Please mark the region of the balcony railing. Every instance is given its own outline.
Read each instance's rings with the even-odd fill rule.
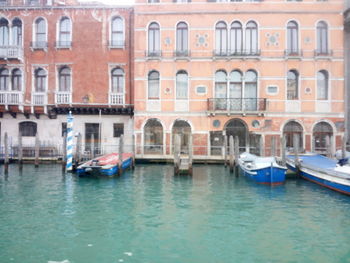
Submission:
[[[46,105],[47,103],[47,94],[42,92],[36,92],[32,94],[32,104],[35,105]]]
[[[174,53],[174,57],[179,58],[188,58],[190,55],[190,51],[188,50],[175,50]]]
[[[213,56],[216,57],[251,57],[260,56],[261,53],[259,49],[252,49],[248,50],[242,49],[237,49],[233,50],[214,50],[213,52]]]
[[[145,56],[149,58],[161,58],[162,54],[161,50],[148,50],[145,52]]]
[[[289,49],[285,50],[285,57],[290,58],[297,58],[302,57],[303,53],[302,54],[302,50],[296,49]]]
[[[70,92],[57,92],[55,95],[55,103],[58,104],[71,104],[72,102],[72,93]]]
[[[35,41],[31,42],[31,48],[34,49],[47,49],[48,45],[48,42],[46,41]]]
[[[259,112],[266,111],[267,105],[267,99],[265,98],[209,98],[208,101],[208,111],[215,112],[223,112],[228,113],[228,112],[232,113],[236,112],[240,113],[245,112]]]
[[[55,47],[59,49],[68,49],[72,47],[72,41],[56,41],[55,43]]]
[[[7,59],[16,59],[23,60],[23,48],[19,46],[0,46],[0,58]]]
[[[333,55],[333,51],[331,50],[321,50],[317,49],[315,50],[314,51],[314,56],[317,57],[331,57]]]
[[[22,104],[23,98],[23,93],[18,91],[17,92],[13,91],[0,91],[0,104],[11,105],[17,105]]]
[[[108,43],[109,48],[117,48],[121,49],[125,47],[125,41],[123,40],[110,40]]]
[[[109,103],[113,105],[124,105],[124,94],[122,93],[110,93],[110,99]]]

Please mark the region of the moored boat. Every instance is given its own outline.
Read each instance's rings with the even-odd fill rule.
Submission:
[[[80,176],[113,176],[119,173],[120,169],[124,170],[132,167],[133,163],[133,153],[122,153],[122,161],[120,165],[119,154],[117,153],[110,153],[112,154],[107,154],[93,159],[86,162],[78,166],[76,172]]]
[[[287,168],[278,164],[275,157],[261,157],[245,152],[240,155],[238,161],[240,173],[252,179],[256,182],[262,184],[274,185],[278,185],[285,182],[285,176]]]
[[[300,174],[301,177],[305,179],[318,184],[325,187],[345,194],[350,195],[350,167],[348,164],[341,166],[337,161],[318,154],[303,154],[298,156],[299,161],[297,161],[294,155],[288,155],[286,159],[287,165],[289,169]]]

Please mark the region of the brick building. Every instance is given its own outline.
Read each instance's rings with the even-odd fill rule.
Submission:
[[[73,1],[31,0],[5,0],[0,2],[1,7],[0,14],[0,113],[1,137],[6,131],[11,138],[11,143],[15,144],[20,131],[23,136],[24,144],[32,144],[37,131],[42,143],[57,145],[62,143],[62,135],[66,126],[66,117],[70,110],[74,116],[74,132],[82,134],[85,150],[89,151],[93,138],[95,148],[106,147],[117,143],[120,134],[125,134],[127,144],[131,144],[133,127],[133,82],[132,63],[133,59],[132,44],[132,32],[133,9],[127,6],[108,6],[92,3],[83,4]],[[104,149],[108,151],[116,149]]]
[[[182,148],[186,151],[189,135],[193,133],[194,151],[195,155],[220,156],[225,135],[239,136],[241,149],[249,147],[254,151],[261,136],[265,144],[265,153],[269,154],[272,137],[286,136],[288,147],[292,146],[294,133],[300,138],[300,145],[303,149],[325,152],[327,135],[331,138],[333,149],[340,147],[344,130],[344,72],[343,19],[344,2],[339,0],[318,1],[310,0],[297,1],[279,0],[252,1],[192,0],[136,0],[135,11],[135,84],[135,104],[134,129],[139,157],[162,156],[171,156],[175,133],[182,134]]]

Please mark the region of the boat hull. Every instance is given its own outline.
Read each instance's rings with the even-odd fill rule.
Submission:
[[[336,182],[335,180],[331,180],[331,178],[327,179],[327,176],[316,171],[312,171],[312,170],[301,167],[298,169],[292,164],[287,162],[287,166],[291,171],[295,172],[299,172],[299,175],[304,179],[322,186],[341,193],[348,195],[350,195],[350,181],[348,184],[344,183]]]
[[[285,181],[286,168],[274,167],[272,166],[259,169],[253,169],[249,170],[244,167],[243,165],[239,165],[239,170],[241,174],[251,179],[257,183],[261,184],[274,185],[280,185],[284,183]]]

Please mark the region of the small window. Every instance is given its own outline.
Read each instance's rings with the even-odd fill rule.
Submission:
[[[62,138],[65,134],[66,132],[67,134],[67,124],[68,123],[64,122],[62,124]]]
[[[116,137],[119,137],[124,134],[124,124],[122,123],[114,123],[113,126],[113,133],[114,135],[112,136]]]
[[[197,86],[196,89],[196,93],[199,95],[205,95],[207,92],[207,87],[205,86]]]
[[[26,121],[28,122],[23,122],[19,123],[19,133],[23,136],[31,137],[35,137],[37,132],[37,124],[34,122]]]
[[[276,95],[278,92],[278,86],[272,85],[268,86],[267,87],[267,93],[270,95]]]

